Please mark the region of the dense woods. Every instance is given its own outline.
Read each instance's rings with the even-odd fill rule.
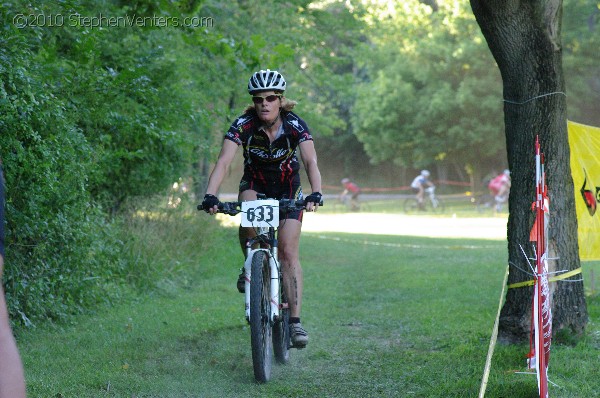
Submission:
[[[432,2],[320,1],[181,1],[141,0],[133,2],[69,0],[38,3],[14,0],[2,3],[0,39],[0,150],[7,182],[7,254],[4,280],[13,321],[27,325],[41,320],[57,319],[116,298],[134,271],[132,262],[121,252],[128,239],[120,232],[122,220],[131,209],[132,200],[164,193],[180,178],[190,178],[199,192],[228,124],[248,103],[245,87],[250,73],[261,68],[279,69],[289,82],[288,96],[299,102],[299,109],[315,134],[325,184],[336,185],[346,175],[376,186],[405,186],[415,170],[429,167],[437,178],[479,183],[485,173],[507,166],[500,74],[467,3],[453,0]],[[597,49],[600,44],[598,5],[586,1],[564,0],[563,52],[568,117],[585,124],[600,125],[600,81]]]

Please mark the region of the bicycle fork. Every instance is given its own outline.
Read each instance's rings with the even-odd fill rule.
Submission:
[[[277,257],[277,249],[275,246],[272,253],[267,249],[261,248],[248,250],[248,254],[244,263],[245,283],[245,315],[248,322],[250,321],[250,292],[252,261],[255,253],[259,251],[263,251],[267,257],[270,269],[270,290],[269,294],[270,298],[270,312],[269,319],[272,324],[278,319],[280,306],[279,295],[280,290],[279,281],[279,265],[276,259]]]

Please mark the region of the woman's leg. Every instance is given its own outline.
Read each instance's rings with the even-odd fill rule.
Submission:
[[[299,241],[301,229],[301,222],[294,219],[280,220],[279,235],[279,258],[282,269],[284,290],[285,290],[290,310],[290,334],[292,345],[297,348],[304,348],[307,344],[309,339],[307,333],[301,325],[300,318],[302,304],[303,286],[303,273],[299,258]]]
[[[0,160],[0,398],[25,398],[25,388],[24,373],[22,363],[9,321],[9,316],[2,283],[2,279],[4,262],[4,207],[5,203],[4,180]]]
[[[294,219],[288,219],[284,220],[280,220],[280,224],[278,238],[279,259],[282,269],[284,289],[288,298],[290,309],[290,317],[300,317],[302,301],[303,287],[303,273],[299,259],[299,241],[301,229],[301,222]]]
[[[245,259],[247,253],[246,246],[246,241],[247,239],[256,235],[253,229],[254,228],[242,227],[240,225],[238,234],[240,246]],[[257,192],[253,190],[246,190],[239,193],[238,201],[251,201],[257,199]],[[236,283],[237,290],[241,293],[245,293],[245,272],[242,267]]]
[[[8,313],[5,300],[4,291],[0,282],[0,398],[22,398],[26,397],[25,390],[24,374],[21,360],[15,340],[10,327]],[[0,254],[0,281],[2,276],[3,259]]]
[[[246,242],[247,238],[253,237],[256,235],[253,228],[243,227],[239,226],[239,239],[241,248],[245,257],[246,254]],[[253,190],[246,190],[239,193],[238,201],[251,201],[257,199],[257,192]]]

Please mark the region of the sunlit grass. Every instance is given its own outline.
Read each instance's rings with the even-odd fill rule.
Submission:
[[[30,397],[348,397],[474,397],[478,394],[506,265],[506,242],[499,240],[454,239],[330,233],[303,233],[301,250],[305,279],[303,322],[312,339],[306,350],[293,350],[290,365],[275,367],[272,383],[257,385],[253,380],[248,328],[243,316],[243,298],[234,287],[242,258],[237,242],[237,228],[221,228],[219,221],[204,214],[185,211],[172,217],[147,220],[131,229],[141,261],[151,263],[158,273],[164,268],[164,281],[149,293],[93,316],[79,317],[73,325],[39,327],[19,341],[24,360]],[[599,365],[600,329],[597,324],[600,305],[597,296],[587,298],[591,319],[586,335],[575,347],[554,344],[550,366],[550,378],[561,386],[550,390],[553,397],[593,396],[600,388],[600,383],[594,375]],[[494,355],[487,397],[536,397],[536,377],[514,374],[514,370],[524,370],[527,346],[499,346]]]
[[[475,204],[471,202],[471,197],[464,195],[455,195],[451,196],[442,196],[440,197],[444,202],[445,207],[443,212],[435,214],[427,211],[424,215],[438,217],[464,217],[505,218],[509,215],[505,207],[501,212],[496,212],[491,208],[478,210]],[[404,208],[405,196],[390,197],[386,199],[370,199],[367,195],[360,200],[361,206],[360,212],[367,212],[389,214],[405,214]],[[336,197],[328,197],[323,208],[319,210],[325,213],[346,213],[351,212],[349,207],[340,202]]]

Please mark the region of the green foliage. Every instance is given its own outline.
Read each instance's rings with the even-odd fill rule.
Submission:
[[[7,181],[8,253],[5,276],[11,314],[17,320],[59,319],[122,294],[110,286],[151,284],[156,272],[139,266],[127,253],[133,248],[122,232],[132,206],[143,198],[164,194],[172,182],[192,174],[196,193],[200,193],[228,125],[249,103],[245,88],[251,72],[266,68],[281,70],[290,84],[286,95],[300,103],[296,108],[315,134],[325,183],[337,184],[340,178],[351,175],[368,182],[407,183],[407,169],[436,165],[438,179],[445,174],[484,173],[504,162],[499,76],[466,2],[440,1],[435,12],[421,1],[393,2],[380,9],[377,2],[293,1],[141,0],[130,2],[118,0],[58,0],[39,2],[11,0],[0,9],[0,154],[4,161]],[[564,0],[565,69],[572,78],[568,79],[570,112],[581,121],[594,123],[598,36],[596,7],[580,0]],[[90,26],[89,17],[147,18],[146,25]],[[152,26],[152,17],[185,18],[209,18],[204,26]],[[15,16],[28,15],[28,26],[16,26]],[[50,17],[59,15],[64,17],[61,27]],[[378,168],[365,166],[370,162],[383,165]]]
[[[223,133],[233,114],[241,111],[247,77],[255,68],[283,64],[294,57],[290,46],[265,40],[265,29],[249,34],[249,28],[229,16],[242,8],[260,15],[274,5],[289,13],[298,5],[270,3],[258,8],[242,3],[224,6],[218,2],[185,2],[141,1],[124,4],[117,1],[90,2],[73,0],[47,2],[35,6],[23,1],[6,2],[3,6],[0,54],[0,141],[7,179],[8,256],[4,280],[12,317],[24,323],[45,319],[59,319],[119,296],[121,284],[128,283],[141,287],[157,278],[156,272],[139,266],[138,259],[123,254],[134,250],[128,240],[119,231],[126,230],[118,215],[128,201],[166,191],[172,182],[200,167],[206,174],[208,161],[214,158]],[[120,18],[166,16],[180,19],[193,16],[220,18],[224,23],[217,28],[210,26],[90,26],[89,17]],[[25,15],[27,26],[17,26],[15,17]],[[193,168],[199,157],[201,166]]]
[[[7,251],[5,279],[10,312],[25,324],[38,320],[62,318],[73,312],[107,300],[106,288],[111,284],[111,276],[120,267],[114,253],[120,244],[111,237],[111,226],[105,222],[102,212],[90,200],[87,177],[94,167],[90,154],[92,149],[81,132],[70,122],[65,102],[53,94],[42,79],[43,69],[29,58],[25,51],[27,42],[15,34],[11,39],[21,43],[15,52],[5,48],[0,50],[3,65],[11,65],[0,69],[0,113],[2,117],[0,123],[0,148],[5,170],[7,194]]]
[[[124,244],[123,250],[124,262],[123,274],[126,276],[128,283],[135,287],[137,291],[143,292],[149,289],[160,289],[166,286],[185,286],[189,284],[190,270],[194,270],[198,267],[199,259],[207,253],[208,244],[204,236],[210,234],[207,229],[208,217],[202,217],[205,213],[199,213],[196,209],[192,194],[181,194],[178,206],[171,208],[165,208],[162,196],[127,204],[132,208],[129,217],[122,219],[119,235]]]
[[[600,78],[598,72],[598,49],[600,45],[600,6],[597,1],[565,0],[563,4],[563,26],[562,30],[563,54],[563,65],[566,78],[568,111],[569,118],[574,121],[595,126],[600,126],[600,116],[598,112],[600,105]]]

